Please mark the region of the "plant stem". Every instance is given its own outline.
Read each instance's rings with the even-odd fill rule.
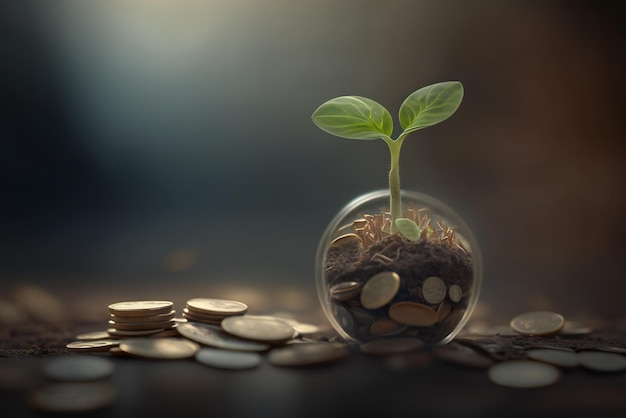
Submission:
[[[390,207],[391,217],[391,225],[390,229],[392,233],[396,231],[395,220],[402,217],[402,207],[399,168],[400,151],[405,136],[400,136],[396,141],[390,140],[385,140],[389,148],[391,160],[391,164],[389,174]]]

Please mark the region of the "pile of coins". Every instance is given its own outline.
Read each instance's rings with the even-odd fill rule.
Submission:
[[[120,318],[143,324],[162,322],[153,320],[161,315],[170,315],[173,323],[169,329],[173,333],[165,334],[163,328],[154,328],[150,325],[141,329],[110,329],[106,332],[94,332],[77,335],[77,340],[66,345],[69,351],[88,353],[93,352],[108,352],[113,355],[165,360],[195,358],[199,363],[213,367],[227,369],[240,369],[256,367],[262,362],[262,354],[267,352],[267,359],[273,365],[290,367],[328,363],[344,359],[348,354],[347,344],[339,342],[329,342],[308,338],[319,332],[320,327],[289,319],[268,315],[247,315],[247,304],[238,301],[209,298],[194,298],[188,300],[183,311],[183,318],[176,318],[172,303],[167,301],[136,301],[115,303],[109,306],[109,311],[116,325],[124,323]]]
[[[434,276],[424,279],[415,296],[410,301],[398,297],[402,284],[401,278],[397,273],[389,271],[375,274],[362,284],[357,282],[341,282],[329,288],[329,297],[333,302],[332,307],[334,316],[344,331],[351,336],[356,336],[357,340],[365,342],[380,338],[393,337],[415,337],[423,334],[426,340],[443,337],[453,330],[465,312],[466,303],[462,288],[456,284],[448,286],[441,278]]]
[[[171,331],[178,323],[175,317],[175,312],[172,301],[130,301],[114,303],[108,306],[110,316],[108,334],[115,337],[132,337],[145,336],[159,333],[163,333],[167,335],[176,335]]]

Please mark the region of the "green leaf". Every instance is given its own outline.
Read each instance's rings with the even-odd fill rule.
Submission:
[[[372,140],[391,136],[393,129],[393,123],[392,118],[388,110],[378,103],[370,99],[357,96],[342,96],[330,100],[322,104],[312,115],[313,122],[321,129],[333,135],[350,139],[359,139]]]
[[[419,227],[413,220],[406,218],[399,218],[395,220],[395,224],[399,232],[405,237],[411,241],[418,241],[421,235],[421,231]]]
[[[450,117],[459,107],[463,98],[464,90],[462,85],[459,81],[440,82],[439,83],[424,87],[416,91],[407,97],[400,107],[399,116],[400,124],[406,133],[413,132],[439,123]]]

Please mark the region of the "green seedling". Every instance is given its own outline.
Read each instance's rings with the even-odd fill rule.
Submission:
[[[382,139],[388,146],[391,158],[389,177],[391,224],[391,232],[399,231],[410,240],[419,240],[422,231],[413,221],[402,217],[402,209],[399,167],[400,152],[403,143],[408,134],[439,123],[450,117],[459,107],[463,98],[464,90],[462,84],[456,80],[434,84],[424,87],[410,94],[401,105],[399,111],[399,122],[403,130],[397,138],[393,140],[393,120],[388,110],[380,104],[368,98],[357,96],[343,96],[332,99],[319,106],[312,115],[313,122],[321,129],[333,135],[347,139],[368,140]]]

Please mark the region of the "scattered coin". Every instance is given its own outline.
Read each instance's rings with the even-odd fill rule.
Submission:
[[[459,302],[462,298],[463,294],[462,288],[460,286],[456,285],[451,285],[448,290],[448,294],[451,301],[457,303],[455,302]]]
[[[371,325],[370,330],[371,334],[375,336],[389,336],[396,335],[402,332],[407,329],[407,325],[399,323],[392,319],[388,317],[384,317],[376,321]]]
[[[446,295],[446,285],[440,277],[432,276],[425,279],[422,285],[422,295],[425,300],[429,303],[434,305],[439,303],[443,301]]]
[[[90,352],[107,351],[111,348],[119,345],[119,340],[104,339],[102,340],[75,341],[67,344],[66,347],[69,351],[77,351]]]
[[[413,326],[431,326],[435,324],[437,320],[437,312],[429,306],[413,302],[404,301],[395,303],[389,308],[389,316],[397,322]]]
[[[135,338],[124,340],[119,346],[120,350],[132,355],[140,357],[156,359],[182,359],[192,357],[195,355],[199,348],[198,344],[189,340],[173,338],[163,338],[159,339],[147,338]]]
[[[491,381],[499,385],[514,388],[532,388],[548,386],[555,383],[559,380],[561,373],[556,367],[548,364],[526,360],[515,360],[511,361],[506,361],[495,364],[488,369],[488,375]]]
[[[197,361],[205,365],[225,369],[236,370],[249,369],[257,366],[261,364],[261,357],[258,353],[252,352],[242,352],[213,348],[202,348],[196,353],[195,357]]]
[[[113,404],[116,398],[116,393],[114,389],[110,384],[100,382],[98,383],[58,383],[46,386],[40,389],[33,391],[28,398],[29,404],[33,407],[39,410],[54,413],[82,413],[98,411]]]
[[[111,337],[110,336],[108,332],[104,331],[94,331],[96,332],[91,332],[79,334],[75,337],[77,341],[78,340],[84,341],[95,340],[107,339]]]
[[[400,287],[400,276],[394,272],[382,272],[371,277],[365,284],[362,289],[360,299],[363,306],[368,309],[376,309],[384,306],[392,300],[396,295]]]
[[[168,313],[173,309],[173,303],[169,301],[128,301],[126,302],[120,302],[112,304],[108,307],[110,314],[118,316],[132,317],[149,316]]]
[[[268,361],[275,366],[291,367],[302,366],[309,366],[329,363],[338,361],[346,358],[349,353],[344,343],[309,343],[305,344],[293,344],[271,350],[268,355]]]
[[[92,381],[102,379],[111,375],[115,368],[113,362],[105,358],[92,356],[71,356],[65,357],[57,358],[48,362],[45,366],[43,370],[44,375],[51,379],[69,382],[81,382]]]
[[[456,365],[474,368],[488,368],[495,364],[495,361],[488,357],[479,353],[473,349],[465,345],[454,342],[444,345],[435,346],[432,351],[434,357],[442,361]]]
[[[293,337],[295,329],[282,320],[249,316],[243,315],[226,317],[221,323],[222,329],[228,333],[234,336],[255,341],[265,342],[271,344],[281,344]]]
[[[230,300],[206,298],[195,298],[187,301],[186,307],[190,312],[201,314],[215,314],[223,316],[232,315],[242,315],[247,312],[248,306],[244,303],[236,301]]]
[[[510,323],[511,328],[522,334],[529,335],[547,335],[559,332],[564,325],[565,320],[562,315],[553,312],[543,311],[534,311],[519,315],[513,318]]]
[[[330,288],[329,292],[331,297],[336,300],[342,301],[346,301],[352,299],[356,297],[360,294],[361,290],[361,285],[357,282],[352,281],[348,281],[337,284]]]
[[[582,366],[590,370],[601,372],[617,372],[626,370],[626,357],[620,354],[614,353],[595,351],[582,351],[578,353],[579,362]]]
[[[421,349],[424,345],[422,341],[416,338],[402,337],[396,337],[392,338],[383,338],[370,341],[360,346],[361,351],[366,354],[377,355],[387,355],[404,353]]]
[[[579,366],[579,359],[578,354],[572,351],[553,349],[532,349],[525,352],[530,359],[544,362],[563,368],[573,368]]]
[[[231,335],[224,332],[220,327],[212,325],[199,323],[188,323],[179,325],[176,329],[178,333],[184,337],[201,344],[217,348],[238,351],[265,351],[270,349],[269,345],[264,343],[236,338]]]

